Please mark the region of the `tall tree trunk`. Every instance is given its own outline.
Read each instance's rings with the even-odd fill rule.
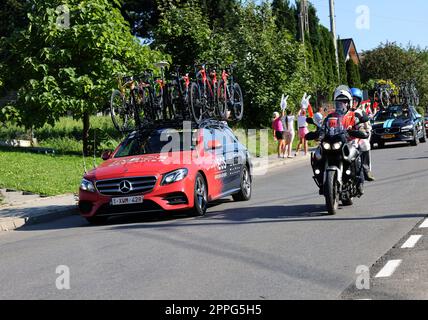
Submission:
[[[89,135],[90,123],[90,116],[88,112],[85,112],[83,115],[83,133],[82,137],[83,147],[83,152],[85,156],[88,156],[89,155],[88,144]]]

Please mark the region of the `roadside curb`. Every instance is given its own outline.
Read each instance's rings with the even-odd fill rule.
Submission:
[[[75,196],[71,194],[62,195],[40,198],[34,198],[27,201],[6,203],[0,206],[0,231],[10,231],[15,230],[24,226],[41,223],[48,222],[69,216],[78,214],[78,209]]]
[[[286,169],[297,164],[300,164],[306,161],[308,161],[309,164],[311,152],[312,152],[317,148],[309,148],[307,156],[301,156],[295,157],[291,159],[278,159],[277,156],[270,156],[268,159],[264,158],[253,158],[253,169],[254,175],[263,175],[263,172],[266,173],[271,170],[282,166]]]
[[[27,225],[30,225],[40,223],[48,222],[59,219],[65,217],[78,214],[77,206],[69,206],[66,208],[50,210],[43,214],[22,216],[10,218],[0,218],[0,231],[12,231]]]

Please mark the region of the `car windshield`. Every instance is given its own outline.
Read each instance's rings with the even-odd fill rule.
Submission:
[[[402,108],[400,107],[391,107],[387,109],[389,110],[381,111],[376,115],[375,120],[376,121],[384,121],[394,119],[409,119],[410,117],[410,111]]]
[[[116,158],[139,155],[166,153],[171,152],[188,151],[193,150],[196,145],[197,137],[197,130],[187,131],[172,129],[160,129],[158,130],[148,131],[137,133],[128,137],[120,146],[114,157]]]

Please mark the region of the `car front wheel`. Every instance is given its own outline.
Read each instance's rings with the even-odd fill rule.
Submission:
[[[208,201],[208,196],[206,183],[204,178],[199,172],[196,176],[195,180],[194,191],[194,205],[190,212],[191,216],[204,216],[206,213]]]

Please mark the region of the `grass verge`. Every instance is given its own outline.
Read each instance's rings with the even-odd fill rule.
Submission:
[[[17,152],[0,149],[0,183],[0,187],[32,192],[38,194],[49,196],[58,195],[68,193],[76,193],[77,191],[84,171],[82,157],[77,156],[55,155],[36,154],[24,152]],[[88,168],[92,162],[92,159],[87,159]],[[98,163],[102,161],[99,158]]]

